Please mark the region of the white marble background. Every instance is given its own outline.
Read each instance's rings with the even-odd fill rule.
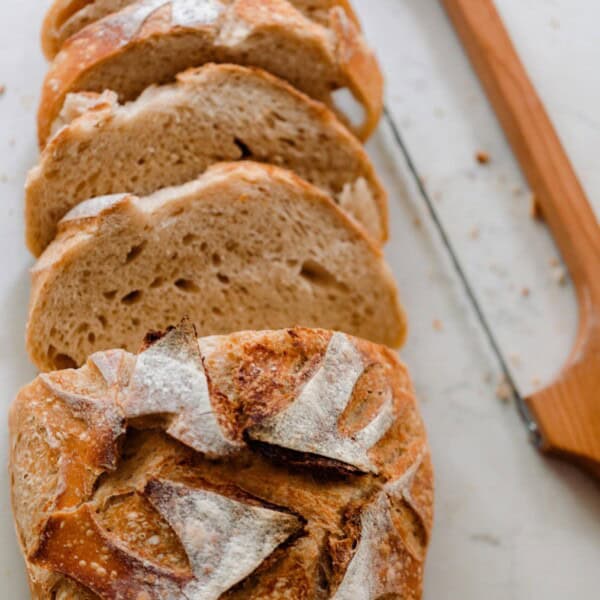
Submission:
[[[600,487],[573,468],[540,457],[530,445],[515,409],[495,396],[499,370],[429,220],[422,201],[384,123],[368,147],[390,192],[392,235],[387,252],[411,319],[411,335],[402,355],[412,370],[431,440],[437,477],[436,524],[426,572],[426,600],[556,600],[566,597],[594,600],[600,597]],[[550,380],[567,354],[576,327],[576,309],[571,286],[557,283],[557,252],[544,226],[530,219],[527,187],[437,0],[354,0],[369,37],[387,73],[387,100],[492,324],[523,393]],[[23,244],[22,189],[25,174],[36,158],[34,115],[45,64],[38,47],[39,26],[48,0],[4,0],[2,7],[3,34],[0,38],[0,84],[6,87],[0,99],[0,371],[2,414],[17,390],[35,374],[24,351],[23,334],[29,285],[27,271],[32,262]],[[587,191],[600,215],[600,48],[598,32],[600,5],[596,0],[496,0],[525,63],[544,100]],[[13,600],[29,597],[11,522],[7,475],[4,467],[0,474],[0,597]],[[6,417],[0,418],[0,463],[7,464]],[[478,165],[474,157],[479,149],[490,154],[490,165]]]

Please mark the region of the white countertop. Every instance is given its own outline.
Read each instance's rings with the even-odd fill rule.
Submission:
[[[566,596],[594,600],[600,597],[600,487],[575,469],[541,457],[528,443],[525,430],[513,406],[495,397],[499,370],[426,213],[425,207],[384,123],[368,146],[390,194],[391,240],[386,249],[410,317],[411,335],[402,355],[411,368],[429,432],[436,470],[436,524],[426,571],[426,600],[561,600]],[[411,153],[459,252],[523,394],[550,380],[569,351],[577,319],[572,287],[557,284],[556,250],[543,224],[530,219],[527,187],[456,38],[436,0],[354,0],[371,43],[376,48],[387,76],[387,99]],[[3,4],[3,35],[0,39],[0,84],[7,87],[0,100],[0,262],[0,309],[3,321],[0,336],[1,407],[4,416],[17,389],[35,375],[24,351],[23,335],[29,286],[27,268],[33,263],[23,244],[22,190],[25,174],[36,158],[34,115],[45,64],[38,47],[38,31],[47,1],[5,0]],[[600,47],[598,35],[600,4],[595,0],[496,0],[500,10],[592,201],[600,215]],[[1,598],[28,598],[22,564],[12,528],[6,470],[0,470],[0,580]],[[7,463],[6,416],[0,418],[0,463]],[[474,154],[480,150],[490,153],[490,165],[477,165]]]

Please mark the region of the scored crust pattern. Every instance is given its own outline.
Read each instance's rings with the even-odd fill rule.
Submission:
[[[26,555],[34,598],[48,598],[75,583],[76,593],[68,598],[145,599],[292,598],[420,598],[423,561],[432,519],[432,475],[426,439],[406,372],[390,350],[340,333],[302,329],[234,334],[197,339],[192,325],[185,323],[152,341],[137,356],[121,350],[96,353],[82,369],[43,374],[19,395],[11,414],[13,497],[21,542]],[[54,454],[60,467],[53,482],[40,491],[38,473]]]

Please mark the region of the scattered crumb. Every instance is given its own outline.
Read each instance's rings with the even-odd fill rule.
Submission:
[[[538,377],[534,377],[532,380],[532,385],[537,388],[540,387],[541,383],[540,379]]]
[[[9,139],[8,143],[10,147],[14,147],[16,145],[16,141],[15,138],[10,138],[12,139]]]
[[[561,264],[559,259],[555,257],[554,257],[549,260],[550,267],[557,267]]]
[[[0,96],[4,95],[5,91],[6,91],[6,86],[0,84]]]
[[[504,376],[502,376],[496,388],[496,397],[503,402],[507,402],[511,399],[512,395],[512,389],[510,385]]]
[[[442,331],[443,329],[443,325],[442,321],[438,319],[434,319],[432,325],[433,323],[433,326],[434,330],[438,331]]]
[[[560,265],[553,268],[552,276],[554,280],[558,285],[563,286],[567,285],[568,276],[566,268]]]
[[[422,226],[422,222],[420,218],[419,217],[415,217],[413,220],[413,224],[415,227],[420,229]]]
[[[478,163],[484,165],[488,164],[490,161],[490,155],[486,152],[481,150],[476,153],[475,157]]]
[[[473,541],[478,543],[482,543],[487,545],[496,547],[501,545],[501,539],[494,535],[487,533],[474,533],[469,535],[469,539]]]
[[[476,240],[479,239],[480,235],[480,231],[478,227],[473,227],[469,232],[469,236],[472,240]]]
[[[529,297],[531,292],[530,293],[530,289],[527,287],[523,287],[521,291],[521,296],[524,297]]]
[[[543,215],[542,210],[536,195],[535,192],[531,192],[529,197],[530,207],[529,209],[531,218],[535,220],[542,221],[543,219]]]
[[[516,186],[512,191],[513,195],[516,196],[520,196],[524,193],[524,189],[520,186]]]
[[[515,353],[509,356],[509,359],[511,363],[515,368],[519,368],[521,365],[521,359],[519,355]]]

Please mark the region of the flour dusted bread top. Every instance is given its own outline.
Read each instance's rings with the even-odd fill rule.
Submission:
[[[61,223],[57,238],[44,252],[33,270],[33,282],[26,342],[32,359],[42,371],[80,364],[95,350],[118,347],[134,350],[146,331],[175,324],[185,315],[192,317],[202,335],[249,329],[277,328],[298,325],[337,329],[395,347],[404,340],[406,325],[393,280],[378,247],[326,194],[286,170],[264,164],[243,161],[215,165],[195,181],[141,198],[125,194],[93,199],[76,207]]]
[[[78,202],[96,196],[122,192],[149,194],[165,186],[182,184],[198,176],[211,164],[225,160],[251,159],[285,166],[326,191],[378,241],[384,240],[387,232],[387,212],[385,192],[367,155],[359,143],[323,104],[313,101],[284,82],[260,70],[232,65],[211,64],[179,75],[177,83],[148,89],[138,100],[119,106],[113,93],[69,95],[61,115],[61,128],[42,151],[39,165],[30,172],[26,186],[26,224],[28,245],[37,256],[55,236],[57,222]]]
[[[348,89],[364,109],[364,120],[354,130],[365,138],[376,124],[382,110],[382,77],[375,59],[355,24],[341,7],[331,9],[329,28],[310,20],[285,0],[141,0],[86,27],[69,39],[52,64],[44,82],[38,116],[39,140],[43,148],[68,93],[80,91],[102,92],[108,89],[116,91],[122,101],[136,98],[149,85],[170,82],[180,71],[209,62],[234,63],[262,68],[287,80],[303,92],[334,107],[333,90]],[[337,113],[349,122],[342,111]]]
[[[58,52],[65,41],[83,28],[98,20],[133,4],[137,0],[55,0],[51,7],[48,11],[42,27],[42,47],[47,58],[52,59]],[[291,4],[309,18],[325,26],[329,25],[331,9],[338,6],[343,8],[347,15],[358,25],[358,20],[347,0],[289,0]]]
[[[162,337],[153,335],[138,356],[117,349],[92,355],[81,369],[43,374],[19,393],[10,415],[12,502],[34,598],[239,599],[330,599],[421,598],[422,569],[432,521],[432,473],[427,443],[406,369],[388,349],[340,333],[296,328],[276,331],[243,332],[197,340],[192,326],[185,322]]]

